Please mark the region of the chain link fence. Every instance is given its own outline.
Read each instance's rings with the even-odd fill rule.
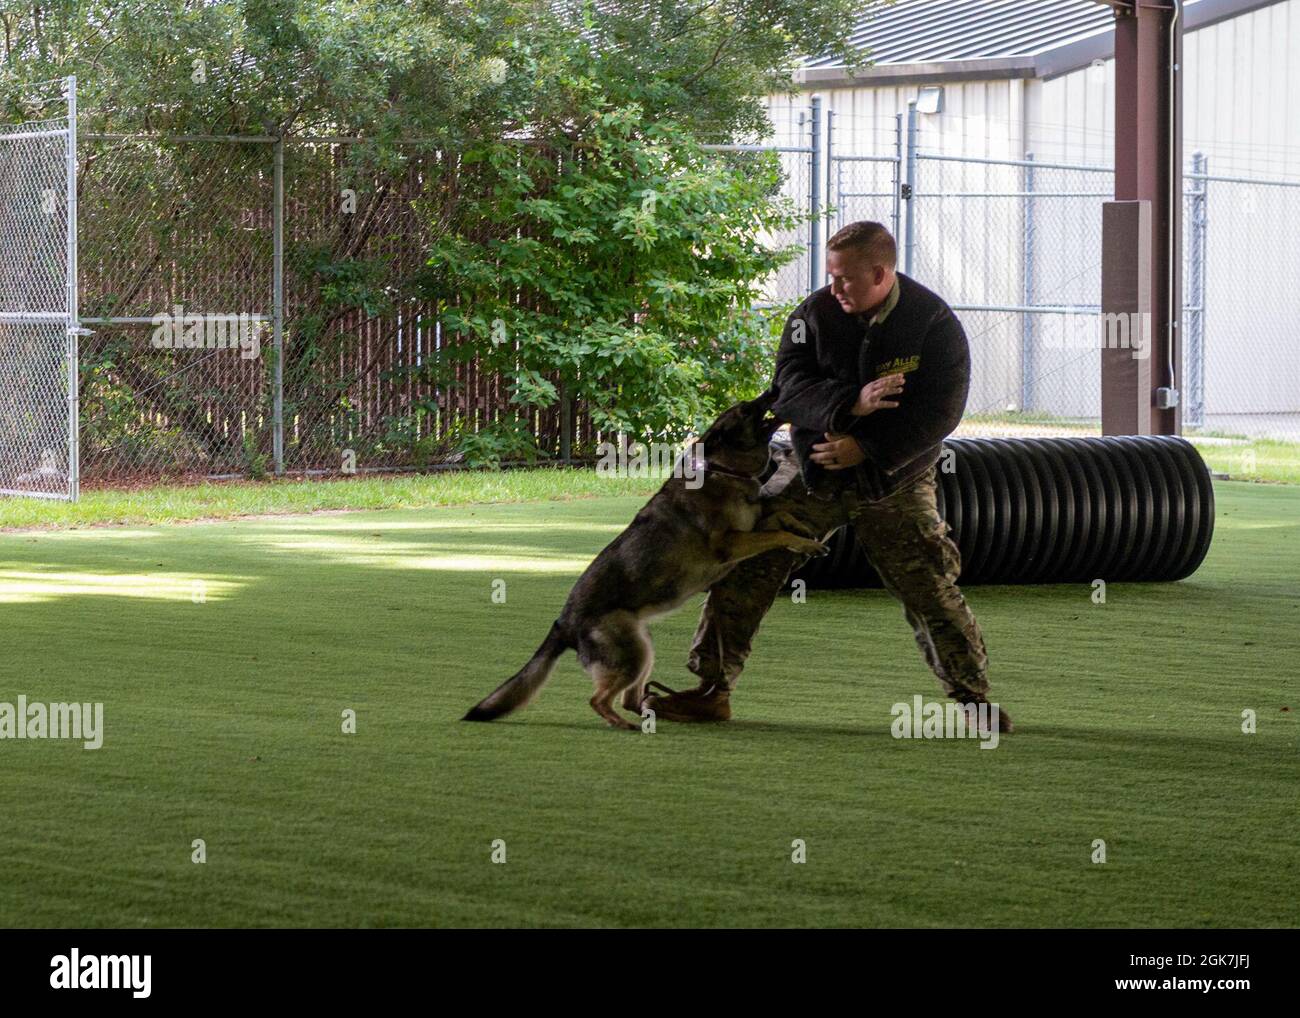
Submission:
[[[469,339],[443,332],[421,277],[442,204],[456,201],[459,157],[411,141],[396,164],[354,157],[365,143],[353,138],[83,135],[78,148],[68,145],[69,116],[0,128],[0,396],[8,411],[0,417],[0,487],[24,493],[74,495],[78,476],[95,485],[147,484],[161,477],[257,477],[274,472],[328,473],[427,468],[452,460],[460,437],[518,410],[499,375],[449,351]],[[806,209],[812,200],[814,117],[806,106],[773,110],[773,135],[750,144],[717,145],[718,157],[736,164],[776,151],[785,175],[780,191]],[[527,423],[544,455],[562,455],[600,439],[581,404],[529,410]],[[803,297],[812,276],[808,242],[797,257],[766,282],[766,297],[774,305]],[[70,371],[67,314],[76,315],[75,279],[81,285],[80,371]],[[81,197],[77,244],[69,247],[69,195]],[[809,238],[786,230],[769,241],[784,246]],[[68,273],[79,246],[80,272]],[[80,428],[66,418],[81,407]]]
[[[352,156],[357,140],[187,137],[170,139],[90,135],[81,152],[83,320],[94,332],[82,349],[84,476],[94,484],[142,483],[158,476],[259,476],[276,470],[313,473],[428,468],[452,459],[458,437],[516,409],[501,377],[466,359],[445,356],[448,346],[467,341],[444,333],[420,280],[440,201],[454,200],[457,159],[413,144],[400,170],[380,173]],[[795,113],[772,138],[753,145],[716,145],[720,158],[740,163],[758,153],[777,151],[785,172],[782,193],[809,202],[811,116]],[[775,304],[807,293],[810,269],[806,243],[801,256],[767,281],[767,296]],[[544,454],[563,455],[564,406],[531,412],[527,422]],[[574,445],[589,445],[599,438],[583,406],[569,407]],[[423,367],[434,359],[454,374],[436,383]],[[782,246],[802,239],[790,230],[769,240]],[[222,332],[238,332],[240,342],[223,342]]]
[[[84,320],[96,333],[83,345],[84,474],[92,482],[121,484],[167,475],[260,476],[277,468],[292,472],[421,468],[449,457],[453,430],[480,425],[508,403],[498,378],[478,373],[473,362],[458,366],[456,378],[438,388],[423,379],[422,363],[447,343],[417,285],[429,229],[412,204],[435,196],[443,157],[416,151],[397,172],[355,170],[350,139],[280,141],[274,138],[139,138],[100,135],[87,138],[81,163]],[[532,421],[544,449],[558,434],[558,410]],[[589,424],[579,409],[575,422],[579,435]]]
[[[1064,164],[915,153],[912,231],[904,246],[911,273],[945,297],[964,321],[971,341],[974,369],[965,427],[996,429],[1009,413],[1025,420],[1055,419],[1063,423],[1100,425],[1100,351],[1094,341],[1079,347],[1073,325],[1080,317],[1100,314],[1101,248],[1101,203],[1112,197],[1110,170]]]
[[[1188,227],[1186,293],[1185,415],[1190,424],[1207,436],[1222,439],[1256,438],[1289,443],[1300,442],[1300,235],[1300,182],[1214,174],[1207,157],[1196,155],[1185,193]]]
[[[77,444],[75,246],[69,242],[76,226],[73,153],[75,149],[75,90],[55,81],[32,86],[28,100],[42,117],[20,125],[0,125],[0,408],[0,493],[70,499],[77,498]]]
[[[143,483],[161,476],[260,476],[266,473],[427,468],[450,460],[459,435],[516,410],[497,375],[443,354],[462,339],[444,333],[419,281],[442,201],[454,200],[457,159],[413,143],[400,165],[382,170],[356,156],[357,140],[89,135],[81,138],[77,174],[82,322],[91,330],[80,350],[80,473],[92,483]],[[1095,433],[1100,419],[1099,350],[1078,341],[1080,321],[1100,311],[1101,204],[1113,194],[1113,171],[1102,165],[956,152],[915,118],[822,116],[816,98],[807,104],[772,105],[769,138],[711,146],[733,165],[775,150],[785,171],[781,192],[815,215],[812,225],[767,239],[802,252],[765,283],[768,303],[794,303],[822,284],[822,237],[854,219],[885,221],[900,240],[902,267],[953,304],[972,342],[973,380],[964,433]],[[1293,346],[1300,315],[1300,242],[1290,225],[1300,220],[1300,183],[1218,175],[1196,154],[1185,180],[1184,344],[1180,376],[1186,429],[1212,438],[1300,440],[1300,373]],[[12,410],[0,425],[0,488],[67,496],[78,444],[68,441],[68,414],[78,406],[68,375],[67,134],[67,117],[0,127],[0,397]],[[577,444],[599,440],[583,406],[532,411],[528,424],[549,456],[562,455],[566,412]],[[428,360],[454,363],[455,376],[434,383]]]
[[[972,387],[961,434],[1084,434],[1100,432],[1100,374],[1101,204],[1113,198],[1113,168],[1090,164],[954,152],[937,128],[905,116],[851,117],[832,116],[826,194],[832,209],[830,229],[861,218],[890,224],[900,242],[900,268],[946,298],[964,323],[972,348]],[[1184,175],[1183,344],[1179,378],[1186,432],[1210,442],[1300,441],[1300,360],[1294,352],[1300,322],[1300,238],[1300,182],[1211,174],[1205,156],[1194,152]],[[987,152],[989,138],[976,138],[970,147]]]
[[[767,114],[772,129],[768,136],[736,144],[721,143],[707,146],[743,168],[745,159],[765,153],[776,153],[783,174],[779,196],[793,202],[796,207],[805,212],[823,207],[824,199],[821,192],[825,139],[821,126],[820,99],[810,103],[768,103]],[[800,227],[767,234],[761,240],[775,248],[797,248],[798,254],[763,282],[763,303],[768,306],[785,305],[799,302],[820,284],[821,269],[818,251],[822,227],[815,221]]]
[[[272,312],[273,244],[273,166],[269,144],[215,139],[165,139],[93,135],[82,139],[78,185],[81,195],[80,254],[83,323],[93,332],[81,344],[82,469],[85,480],[127,483],[166,474],[215,474],[246,471],[270,419],[269,357],[263,347]]]

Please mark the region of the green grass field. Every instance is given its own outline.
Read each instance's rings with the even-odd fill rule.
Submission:
[[[0,497],[0,529],[54,529],[105,524],[126,525],[351,510],[421,509],[475,502],[521,502],[623,494],[649,497],[662,483],[662,479],[617,477],[597,474],[591,467],[448,471],[425,474],[381,474],[358,477],[211,482],[151,486],[138,490],[100,489],[85,491],[76,503]]]
[[[994,692],[1020,729],[992,752],[971,741],[895,741],[889,734],[891,704],[938,693],[897,607],[883,592],[810,594],[807,605],[779,600],[764,626],[725,727],[660,724],[656,735],[607,731],[586,704],[590,686],[570,654],[534,707],[501,723],[469,726],[455,719],[532,654],[579,571],[640,507],[640,496],[0,534],[0,610],[4,617],[0,701],[103,701],[106,733],[102,750],[63,741],[0,741],[0,923],[6,926],[445,926],[474,925],[1295,926],[1300,694],[1300,488],[1219,483],[1218,532],[1207,562],[1189,581],[1164,585],[1111,584],[1103,606],[1086,586],[970,589],[989,646]],[[657,624],[658,679],[678,685],[698,603]],[[1244,709],[1258,711],[1258,735],[1241,734]],[[343,710],[357,711],[357,735],[341,733]],[[807,864],[791,863],[792,840],[807,842]],[[1108,862],[1091,863],[1093,839],[1106,840]],[[207,863],[190,862],[194,838],[206,841]],[[493,839],[506,842],[507,863],[490,862]],[[506,604],[492,603],[492,580],[506,580]]]

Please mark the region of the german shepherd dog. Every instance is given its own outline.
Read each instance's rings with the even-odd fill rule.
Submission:
[[[638,713],[655,658],[646,623],[679,607],[687,598],[707,590],[744,559],[778,548],[809,555],[824,555],[828,549],[821,543],[783,530],[754,530],[761,517],[759,477],[768,465],[770,439],[781,422],[767,414],[775,395],[770,392],[727,409],[698,440],[703,452],[703,483],[691,489],[679,469],[638,513],[628,527],[595,558],[573,587],[559,617],[529,662],[466,714],[464,720],[488,722],[522,707],[535,697],[565,650],[574,649],[596,688],[589,704],[612,728],[638,729],[615,710],[615,699],[622,692],[622,708]]]

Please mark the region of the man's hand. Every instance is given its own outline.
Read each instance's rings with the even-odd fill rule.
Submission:
[[[889,401],[891,397],[901,394],[904,384],[904,375],[900,373],[886,376],[866,384],[861,389],[850,411],[853,416],[866,416],[879,409],[897,407],[899,403]]]
[[[865,461],[866,457],[856,440],[850,436],[826,432],[827,442],[812,445],[813,451],[809,459],[820,464],[828,470],[839,470],[853,467]]]

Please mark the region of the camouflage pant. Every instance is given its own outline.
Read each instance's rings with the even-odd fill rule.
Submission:
[[[962,701],[988,695],[987,658],[980,628],[955,581],[960,571],[960,556],[937,509],[935,468],[880,501],[867,501],[853,489],[827,501],[808,494],[792,458],[787,458],[764,488],[764,518],[758,529],[786,529],[820,538],[849,523],[887,589],[902,605],[924,659],[950,697]],[[752,638],[793,568],[807,559],[795,553],[777,549],[742,562],[709,591],[688,658],[688,669],[703,679],[733,688],[750,652]]]

